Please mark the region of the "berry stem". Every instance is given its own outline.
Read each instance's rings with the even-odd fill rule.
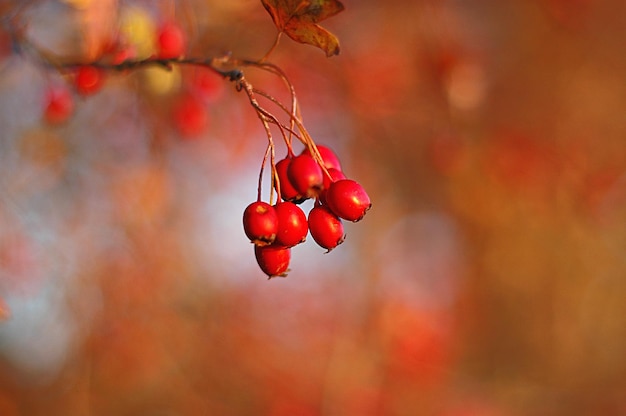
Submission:
[[[277,191],[278,201],[280,201],[280,182],[275,165],[275,147],[270,126],[268,120],[272,120],[274,124],[278,125],[283,137],[285,134],[276,118],[260,106],[254,95],[252,87],[243,76],[238,84],[239,88],[244,90],[248,96],[249,100],[256,111],[257,115],[261,121],[266,132],[268,143],[268,147],[265,153],[262,164],[259,176],[258,193],[258,200],[261,200],[262,179],[263,171],[269,153],[270,158],[271,174],[270,178],[271,182],[270,189],[270,205],[273,205],[274,189],[274,184],[277,183]]]
[[[169,71],[174,65],[194,65],[208,68],[225,79],[234,82],[238,91],[244,90],[263,124],[270,142],[270,155],[274,155],[275,151],[270,129],[269,123],[275,124],[279,129],[286,145],[289,156],[293,156],[292,140],[294,136],[307,147],[312,156],[322,168],[324,174],[330,177],[315,143],[304,126],[294,87],[282,69],[274,64],[265,61],[277,46],[281,37],[281,32],[277,35],[273,45],[261,59],[257,60],[235,59],[230,54],[206,58],[185,58],[181,57],[167,58],[159,58],[154,56],[137,60],[127,60],[117,63],[111,63],[99,61],[85,62],[61,62],[60,58],[41,49],[32,43],[19,31],[12,27],[11,32],[19,53],[24,52],[37,57],[37,61],[46,67],[53,68],[62,73],[72,72],[82,66],[90,66],[105,70],[121,72],[151,66],[159,66]],[[252,67],[269,72],[279,77],[287,87],[291,98],[290,109],[270,94],[254,88],[245,78],[241,67]],[[277,117],[261,106],[255,98],[255,94],[262,96],[278,106],[290,118],[288,126],[280,122]],[[275,165],[272,161],[272,179],[276,179]]]
[[[285,142],[290,153],[293,154],[293,150],[291,144],[291,139],[292,135],[302,142],[305,143],[301,136],[295,131],[293,122],[292,120],[290,128],[282,123],[275,123],[278,127],[283,129],[290,133],[288,138],[285,134],[284,136]],[[286,112],[288,111],[286,107],[279,101],[274,97],[264,91],[253,88],[252,91],[254,93],[260,95],[269,100],[278,106]]]
[[[273,143],[270,141],[267,146],[262,162],[260,169],[260,171],[258,180],[257,197],[257,202],[261,202],[262,200],[262,178],[265,166],[272,147],[273,147]]]
[[[271,54],[276,49],[280,42],[281,37],[283,32],[282,31],[278,31],[273,43],[269,49],[264,55],[263,57],[258,60],[258,63],[263,63]]]
[[[290,116],[290,132],[289,139],[287,142],[288,156],[293,156],[293,150],[291,146],[291,135],[295,124],[293,120],[295,118],[301,119],[297,98],[294,87],[283,70],[274,64],[264,62],[261,60],[257,62],[251,61],[242,61],[241,64],[256,67],[274,74],[278,76],[286,85],[289,91],[291,99],[291,108],[289,112]],[[279,105],[284,107],[281,102]],[[286,112],[288,111],[284,108],[283,108]]]

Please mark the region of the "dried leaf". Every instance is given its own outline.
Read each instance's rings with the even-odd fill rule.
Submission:
[[[339,0],[261,0],[263,5],[271,16],[278,30],[286,34],[295,41],[315,46],[323,50],[328,57],[338,54],[340,50],[339,42],[336,36],[317,24],[317,23],[337,14],[345,9],[343,5]]]

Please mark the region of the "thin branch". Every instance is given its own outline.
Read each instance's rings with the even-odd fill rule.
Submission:
[[[273,43],[269,50],[266,52],[262,58],[257,61],[261,63],[265,61],[277,47],[278,46],[283,33],[282,31],[278,31]]]
[[[265,166],[270,152],[270,150],[273,146],[271,139],[270,139],[264,155],[260,169],[258,181],[257,196],[257,202],[260,202],[262,199],[262,180],[264,169]]]

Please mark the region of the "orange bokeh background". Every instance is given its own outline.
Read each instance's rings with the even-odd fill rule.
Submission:
[[[620,1],[558,0],[506,1],[344,1],[347,10],[322,23],[341,39],[341,55],[327,59],[322,52],[284,37],[269,60],[283,68],[295,86],[305,124],[316,141],[335,149],[347,174],[366,186],[374,205],[362,222],[346,224],[346,243],[326,255],[311,239],[294,249],[288,278],[268,280],[258,268],[240,222],[243,209],[256,198],[258,172],[267,142],[262,126],[243,93],[214,75],[192,68],[137,70],[107,74],[101,91],[89,97],[77,96],[71,119],[53,126],[43,119],[46,91],[69,80],[45,66],[25,47],[17,54],[11,32],[16,20],[26,38],[63,60],[95,59],[112,48],[112,39],[121,33],[138,57],[151,54],[153,30],[161,20],[179,21],[189,39],[189,57],[217,57],[230,50],[235,57],[258,58],[271,46],[276,29],[258,1],[66,1],[10,2],[0,7],[4,24],[0,42],[0,415],[433,415],[438,416],[617,415],[626,413],[626,127],[625,9]],[[245,74],[253,85],[289,103],[282,80],[249,67]],[[263,100],[278,115],[281,110]]]

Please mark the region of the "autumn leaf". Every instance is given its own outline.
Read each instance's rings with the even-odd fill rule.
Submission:
[[[271,16],[278,30],[286,34],[292,39],[298,42],[313,45],[323,50],[328,57],[338,54],[340,50],[339,42],[336,36],[322,27],[318,25],[318,23],[344,10],[343,4],[337,0],[261,0],[262,4]]]

